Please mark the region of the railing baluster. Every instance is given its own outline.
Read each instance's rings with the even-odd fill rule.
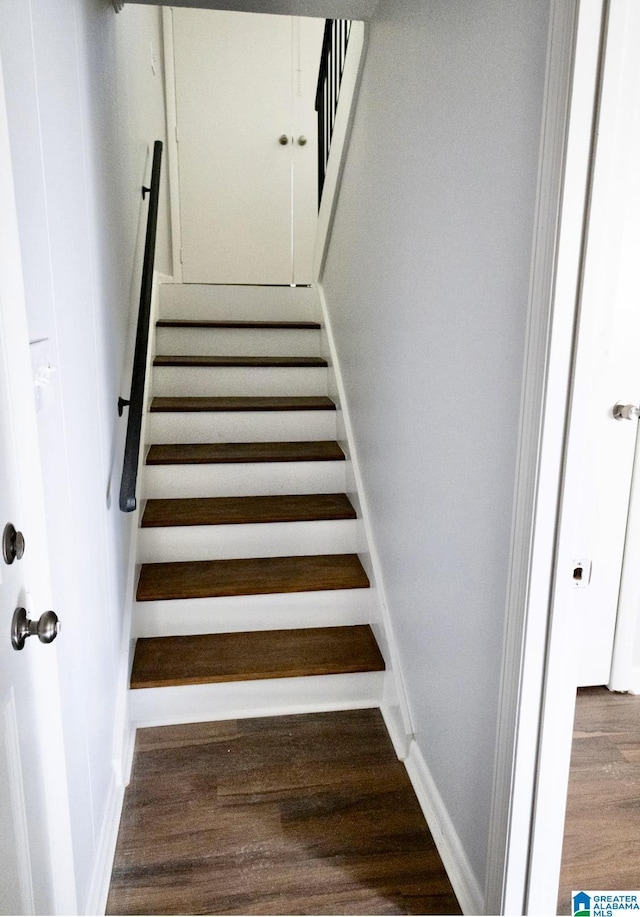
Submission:
[[[320,204],[336,116],[342,77],[345,63],[351,23],[349,20],[326,20],[317,87],[315,107],[318,117],[318,206]]]

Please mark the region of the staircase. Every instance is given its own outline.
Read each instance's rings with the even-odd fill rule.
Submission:
[[[317,294],[310,288],[234,287],[167,284],[161,287],[147,437],[149,444],[142,481],[143,508],[138,543],[139,574],[132,632],[137,639],[130,684],[130,708],[133,721],[144,725],[284,712],[378,706],[381,700],[384,663],[369,624],[371,593],[369,581],[357,555],[357,515],[346,494],[345,456],[336,439],[336,405],[328,395],[328,365],[321,355],[321,325],[313,320]]]

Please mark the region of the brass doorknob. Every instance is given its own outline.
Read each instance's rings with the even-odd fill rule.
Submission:
[[[289,139],[288,135],[284,134],[282,134],[279,138],[279,143],[282,145],[287,145],[289,141]]]

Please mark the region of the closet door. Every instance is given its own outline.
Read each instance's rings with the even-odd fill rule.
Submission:
[[[194,283],[290,284],[310,282],[316,207],[315,136],[313,124],[313,106],[322,30],[322,20],[309,20],[305,26],[292,17],[189,9],[173,9],[183,280]],[[308,33],[320,37],[309,42]]]

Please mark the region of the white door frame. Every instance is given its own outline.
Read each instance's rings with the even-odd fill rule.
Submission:
[[[640,601],[640,578],[637,571],[640,554],[640,427],[635,436],[635,453],[618,606],[618,614],[609,685],[610,690],[640,694],[640,669],[634,657],[634,653],[638,632]],[[614,48],[615,61],[628,68],[625,72],[626,80],[623,85],[627,91],[620,95],[620,107],[625,116],[625,127],[632,123],[629,114],[635,112],[635,132],[631,136],[637,139],[640,114],[640,67],[636,59],[623,61],[621,53]],[[640,295],[637,277],[627,278],[631,283],[630,288],[622,282],[622,293],[635,309]],[[626,233],[623,237],[625,248],[631,247],[637,258],[638,238],[638,221],[634,227],[625,226]],[[623,26],[625,35],[631,34],[631,42],[640,43],[640,26],[637,22],[632,25],[626,20]],[[639,392],[635,391],[628,394],[637,401]],[[615,396],[626,398],[627,394],[620,391]],[[625,175],[625,194],[630,183]],[[634,149],[630,141],[626,148]],[[638,193],[636,184],[636,206],[638,201]]]
[[[166,122],[167,132],[167,152],[169,201],[171,233],[172,271],[172,279],[174,283],[183,283],[183,277],[181,256],[182,242],[179,191],[179,172],[177,116],[173,21],[173,7],[162,6],[162,25]]]
[[[546,110],[544,118],[530,312],[527,364],[525,375],[513,544],[496,761],[491,842],[487,878],[486,913],[547,914],[556,913],[576,694],[576,674],[572,664],[577,604],[584,592],[575,589],[572,579],[577,508],[582,489],[593,484],[572,458],[581,433],[582,406],[590,395],[585,375],[575,377],[575,365],[598,317],[593,310],[580,314],[579,307],[593,152],[605,33],[608,55],[621,58],[624,40],[637,47],[640,37],[619,26],[638,0],[554,0],[552,6]],[[640,85],[624,101],[637,110]]]
[[[538,755],[536,790],[533,809],[526,913],[535,914],[555,912],[561,861],[576,693],[576,672],[572,663],[574,636],[580,620],[580,605],[584,591],[571,588],[571,573],[580,517],[579,508],[584,489],[601,485],[585,476],[580,459],[585,408],[590,392],[589,365],[583,354],[590,355],[589,342],[598,326],[598,313],[609,305],[602,295],[594,304],[592,288],[584,288],[576,340],[576,366],[583,371],[574,374],[571,411],[566,448],[564,492],[560,509],[555,581],[552,596],[548,649]],[[602,95],[598,103],[598,140],[594,176],[594,197],[605,193],[612,198],[612,208],[606,219],[612,224],[620,224],[637,239],[637,217],[631,225],[625,219],[625,212],[638,212],[637,160],[628,162],[628,149],[637,149],[640,117],[640,84],[637,49],[640,44],[640,8],[636,0],[609,0],[605,4],[604,78]],[[620,277],[611,277],[612,287],[620,297],[638,293],[637,276],[629,277],[628,265],[635,260],[629,254],[629,236],[623,236],[624,244],[616,249],[616,268],[621,267]],[[586,223],[589,247],[585,249],[588,265],[610,264],[610,245],[604,233],[594,233]],[[621,433],[612,417],[611,436]],[[619,619],[619,626],[628,626],[629,620]],[[596,286],[601,290],[601,275]],[[632,613],[637,623],[637,608]],[[627,392],[619,392],[626,401]]]
[[[541,774],[536,753],[543,724],[551,725],[560,708],[552,701],[541,715],[543,702],[555,688],[546,669],[552,590],[556,575],[556,543],[573,360],[574,334],[591,157],[592,136],[600,54],[603,0],[552,0],[547,67],[529,305],[529,323],[526,350],[509,585],[508,590],[490,841],[484,911],[489,914],[530,914],[540,874],[531,875],[533,807]],[[553,871],[542,878],[547,889],[554,884]],[[537,811],[537,824],[544,824],[547,812]],[[544,913],[555,913],[556,888],[552,888],[553,907]],[[551,764],[562,774],[562,757]],[[571,712],[576,694],[571,686]]]

